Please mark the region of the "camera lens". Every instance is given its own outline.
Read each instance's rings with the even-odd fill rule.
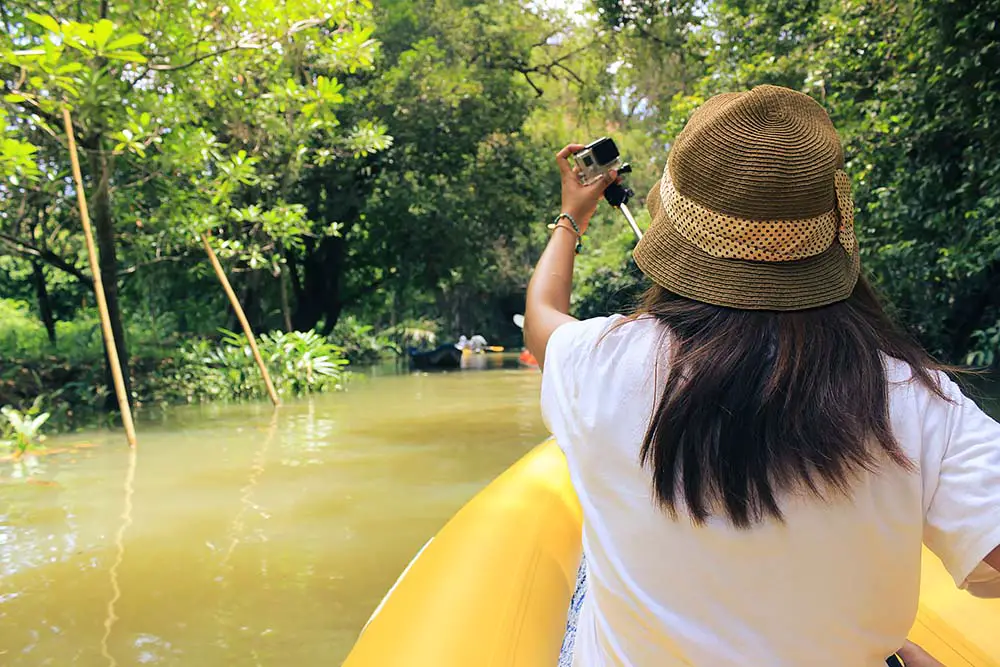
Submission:
[[[592,152],[594,157],[600,165],[605,165],[610,163],[620,156],[617,146],[612,139],[605,139],[594,144],[592,148]]]

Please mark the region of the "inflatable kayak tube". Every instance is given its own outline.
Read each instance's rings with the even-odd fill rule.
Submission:
[[[551,439],[532,450],[464,506],[417,554],[375,611],[344,664],[348,667],[555,667],[563,637],[565,622],[580,556],[582,514],[571,485],[562,453]],[[935,556],[924,550],[920,605],[910,637],[949,667],[1000,667],[1000,600],[981,600],[957,589]]]

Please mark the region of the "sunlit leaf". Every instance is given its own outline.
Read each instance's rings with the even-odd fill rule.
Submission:
[[[51,16],[33,13],[27,13],[25,18],[37,24],[54,33],[60,33],[60,28],[59,23]]]
[[[115,28],[114,23],[107,19],[100,19],[93,27],[93,41],[99,50],[103,50]]]
[[[105,54],[107,58],[123,61],[141,63],[145,63],[148,59],[142,54],[135,51],[121,50],[123,51],[113,51]]]
[[[112,51],[124,49],[144,43],[146,40],[145,36],[136,33],[132,33],[116,39],[109,43],[106,48],[108,51]]]

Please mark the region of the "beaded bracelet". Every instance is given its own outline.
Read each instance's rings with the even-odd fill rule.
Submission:
[[[575,248],[575,253],[579,255],[583,248],[582,237],[579,227],[573,217],[567,213],[560,213],[548,227],[551,231],[559,226],[559,222],[564,218],[568,220],[572,227],[572,231],[577,235],[577,242]]]

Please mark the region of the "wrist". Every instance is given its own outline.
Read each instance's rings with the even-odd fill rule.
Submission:
[[[589,226],[589,223],[592,216],[592,212],[582,211],[574,207],[563,207],[560,212],[571,217],[579,230],[580,235],[584,234]]]
[[[560,229],[566,230],[575,237],[576,242],[574,250],[575,254],[579,254],[583,249],[582,240],[583,233],[574,217],[567,213],[563,212],[558,215],[553,222],[548,225],[549,229],[554,233]]]

